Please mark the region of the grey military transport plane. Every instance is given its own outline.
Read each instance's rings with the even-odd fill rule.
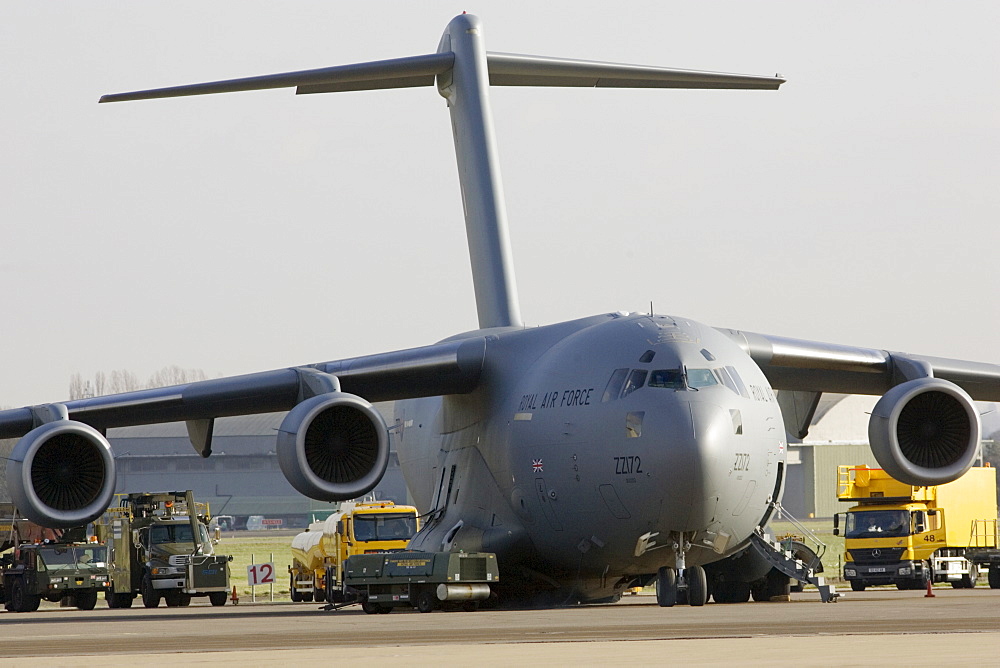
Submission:
[[[427,520],[411,547],[428,550],[483,550],[497,553],[505,591],[512,596],[549,596],[549,601],[594,601],[612,598],[628,587],[656,581],[660,605],[674,605],[680,588],[691,605],[703,605],[712,590],[718,600],[731,600],[761,573],[746,556],[752,533],[765,525],[782,494],[787,432],[804,435],[821,392],[882,395],[870,419],[871,446],[880,464],[894,476],[912,484],[937,484],[961,477],[977,456],[981,421],[972,400],[1000,400],[1000,367],[713,328],[679,316],[615,312],[529,329],[521,326],[487,86],[557,86],[775,90],[783,79],[487,52],[481,22],[469,14],[451,20],[435,54],[104,96],[106,102],[290,87],[303,94],[436,85],[450,109],[473,272],[480,329],[424,347],[137,392],[0,411],[0,438],[21,437],[7,468],[8,486],[23,514],[48,527],[80,524],[101,515],[113,497],[116,465],[104,433],[108,427],[185,420],[195,451],[208,458],[216,417],[288,410],[276,439],[280,466],[292,485],[308,497],[329,501],[355,498],[373,489],[383,475],[394,438],[406,481]],[[396,422],[390,429],[370,402],[396,400]]]

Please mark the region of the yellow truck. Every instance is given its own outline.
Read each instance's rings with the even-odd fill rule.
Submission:
[[[838,499],[856,504],[845,513],[837,513],[834,518],[834,535],[840,535],[842,517],[845,542],[844,575],[855,591],[862,591],[868,586],[894,584],[900,589],[922,589],[930,582],[950,582],[954,588],[974,588],[980,569],[969,558],[974,548],[997,548],[995,535],[983,536],[981,528],[985,520],[995,523],[997,518],[996,488],[996,468],[975,466],[959,479],[946,484],[933,486],[911,486],[895,480],[881,469],[873,469],[863,466],[838,466]]]
[[[293,601],[310,601],[338,603],[343,590],[344,562],[352,555],[403,551],[419,528],[418,510],[413,506],[397,505],[390,501],[362,503],[348,502],[340,504],[339,508],[324,521],[311,523],[308,530],[295,536],[291,542],[292,563],[288,568],[290,576],[290,594]]]

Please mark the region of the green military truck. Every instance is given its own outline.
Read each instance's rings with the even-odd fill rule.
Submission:
[[[99,593],[108,587],[105,546],[87,542],[86,526],[58,532],[44,529],[23,519],[17,519],[14,506],[0,503],[0,551],[15,548],[0,557],[0,600],[10,612],[29,612],[37,610],[41,601],[62,602],[86,610],[94,609]],[[49,539],[43,539],[42,534],[47,534]]]
[[[183,492],[137,493],[120,495],[119,506],[110,508],[97,524],[98,536],[107,544],[110,585],[106,595],[108,606],[112,608],[126,608],[131,606],[136,596],[141,594],[144,607],[155,609],[163,599],[168,607],[187,606],[193,597],[207,596],[215,607],[225,605],[230,586],[229,556],[216,555],[207,527],[211,519],[206,504],[195,504],[192,491]]]
[[[457,605],[468,611],[476,610],[480,602],[491,597],[491,584],[499,582],[499,573],[495,555],[491,553],[461,553],[397,552],[355,555],[345,561],[344,599],[359,601],[363,610],[369,614],[385,614],[400,606],[414,606],[421,612],[429,612],[444,605]]]

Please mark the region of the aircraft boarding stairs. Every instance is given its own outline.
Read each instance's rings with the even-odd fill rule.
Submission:
[[[812,532],[782,508],[775,500],[772,504],[773,510],[778,512],[784,521],[790,522],[803,537],[817,546],[815,550],[806,545],[797,553],[792,550],[792,540],[776,540],[765,533],[761,527],[757,527],[751,537],[751,542],[760,554],[778,571],[803,584],[811,584],[817,587],[823,602],[836,602],[839,596],[834,585],[826,584],[823,576],[817,574],[817,566],[821,570],[820,558],[827,547]],[[804,561],[802,557],[808,558],[808,563]],[[770,516],[776,516],[773,511]]]

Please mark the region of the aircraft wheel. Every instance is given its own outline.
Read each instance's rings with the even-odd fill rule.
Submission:
[[[419,593],[416,600],[416,608],[422,613],[427,613],[433,611],[436,606],[436,598],[433,592],[428,590],[426,590]]]
[[[76,607],[81,610],[93,610],[96,605],[97,599],[97,590],[86,590],[84,591],[79,591],[75,596]]]
[[[723,581],[715,584],[712,594],[714,601],[718,603],[744,603],[750,601],[751,591],[751,587],[750,583],[744,582],[733,582]]]
[[[707,580],[705,572],[703,568],[699,566],[690,567],[685,570],[685,576],[688,586],[688,604],[692,606],[702,606],[706,604],[708,596]]]
[[[866,587],[865,581],[857,580],[851,580],[850,582],[852,590],[856,592],[860,592],[865,591]],[[905,585],[901,584],[897,584],[898,588],[901,589],[905,588]]]
[[[159,604],[161,596],[159,592],[153,588],[150,574],[146,573],[143,577],[141,583],[141,593],[143,600],[143,605],[147,608],[156,608]]]
[[[663,567],[658,570],[656,578],[656,594],[657,602],[660,607],[673,607],[677,602],[677,575],[675,569],[668,567]]]
[[[209,598],[211,605],[216,607],[220,607],[225,605],[228,599],[228,594],[224,590],[219,592],[213,592],[209,593]]]

